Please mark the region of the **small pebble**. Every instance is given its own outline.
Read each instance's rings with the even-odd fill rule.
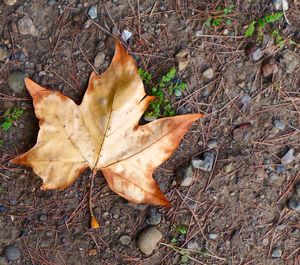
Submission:
[[[3,205],[0,205],[0,213],[3,213],[8,212],[9,208]]]
[[[125,31],[124,29],[121,35],[121,38],[127,43],[129,43],[131,39],[132,35],[132,32],[129,31],[125,29]]]
[[[146,220],[149,225],[158,225],[161,221],[161,216],[158,210],[154,207],[150,207],[147,213],[147,215]]]
[[[214,72],[213,68],[209,68],[205,70],[202,74],[203,78],[209,80],[213,78],[214,76]]]
[[[254,61],[258,61],[259,60],[263,57],[263,53],[261,49],[259,48],[255,50],[252,54],[252,58]]]
[[[146,256],[151,255],[154,250],[157,246],[157,244],[162,238],[162,234],[156,227],[152,226],[150,226],[139,233],[137,241],[137,246]]]
[[[27,15],[22,18],[18,20],[18,27],[20,34],[24,35],[28,35],[37,36],[38,34],[38,32],[32,20],[29,16],[28,17]]]
[[[207,147],[210,149],[216,148],[218,144],[217,140],[215,139],[210,139],[207,143]]]
[[[279,177],[276,173],[273,172],[269,174],[269,179],[272,181],[276,181]]]
[[[175,56],[175,61],[177,62],[178,66],[178,70],[181,71],[185,69],[189,63],[190,59],[190,51],[187,49],[181,49]]]
[[[272,2],[276,10],[278,10],[287,11],[289,7],[288,5],[288,1],[286,0],[272,0]]]
[[[120,243],[123,245],[129,245],[132,240],[130,236],[128,235],[122,235],[119,239]]]
[[[273,123],[275,127],[276,128],[280,130],[283,130],[285,127],[285,123],[279,119],[275,119],[273,122]]]
[[[300,198],[300,183],[297,183],[295,186],[295,192]]]
[[[199,245],[196,239],[195,240],[194,238],[190,240],[187,244],[187,249],[196,250],[200,249],[199,248]]]
[[[208,237],[208,238],[212,240],[216,240],[218,236],[218,234],[214,232],[209,232]]]
[[[264,77],[267,77],[278,72],[279,69],[278,68],[276,61],[272,58],[273,59],[268,59],[263,61],[261,68],[261,71]]]
[[[294,150],[292,147],[282,158],[281,160],[283,165],[288,164],[289,164],[293,162],[295,158],[294,154]]]
[[[300,201],[293,198],[290,198],[288,201],[288,207],[297,211],[298,212],[300,212]]]
[[[24,80],[24,79],[26,76],[26,74],[21,72],[14,72],[10,74],[7,81],[10,88],[16,92],[16,93],[20,93],[24,92],[25,85]]]
[[[223,168],[224,172],[227,173],[231,172],[232,170],[232,163],[230,163],[226,164]]]
[[[0,46],[0,61],[3,62],[7,59],[8,55],[8,54],[7,50],[5,46]]]
[[[94,5],[90,7],[88,11],[88,14],[91,19],[96,19],[98,15],[97,12],[97,5]]]
[[[104,62],[105,61],[105,57],[106,57],[104,53],[102,52],[98,52],[94,60],[94,64],[95,68],[100,68]]]
[[[176,171],[176,176],[180,183],[180,186],[185,187],[190,186],[192,184],[193,180],[193,173],[192,166],[181,166],[183,167],[179,167]]]
[[[277,165],[276,168],[276,173],[279,174],[284,173],[286,169],[284,165]]]
[[[248,105],[251,101],[252,97],[251,99],[251,96],[245,93],[241,96],[241,102],[243,106],[244,106]]]
[[[293,74],[298,68],[300,64],[300,59],[298,55],[292,52],[288,51],[284,53],[283,58],[279,61],[287,66],[286,67],[285,69],[288,74]]]
[[[271,254],[272,258],[281,258],[282,254],[282,250],[280,248],[277,247],[273,248],[273,249]]]
[[[11,6],[17,3],[17,0],[3,0],[3,3],[9,6]]]
[[[47,220],[47,216],[43,214],[41,216],[40,214],[39,220],[43,222],[45,222]]]
[[[5,247],[4,252],[4,254],[7,260],[10,261],[15,261],[19,259],[21,254],[19,249],[16,247],[12,245],[8,245],[10,246]]]
[[[214,160],[214,156],[213,153],[209,152],[205,152],[204,154],[204,158],[203,160],[199,158],[195,157],[193,158],[191,163],[194,168],[202,170],[206,172],[211,172],[213,167]]]

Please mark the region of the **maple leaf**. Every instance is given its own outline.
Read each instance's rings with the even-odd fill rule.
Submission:
[[[159,119],[145,125],[138,124],[141,117],[154,97],[146,95],[134,60],[124,49],[120,43],[116,41],[116,51],[109,68],[101,75],[91,74],[87,90],[80,105],[75,104],[70,98],[58,92],[43,88],[28,78],[24,79],[26,86],[33,99],[33,104],[40,128],[36,145],[27,152],[13,159],[12,163],[30,166],[37,175],[42,178],[43,182],[41,189],[62,189],[71,185],[83,171],[89,168],[94,172],[101,170],[110,188],[115,192],[129,201],[136,203],[149,203],[159,205],[168,205],[169,203],[152,177],[155,168],[168,159],[178,145],[191,124],[204,115],[200,114],[191,114]]]

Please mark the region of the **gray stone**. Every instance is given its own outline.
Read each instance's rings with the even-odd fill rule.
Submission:
[[[288,202],[288,207],[297,211],[298,212],[300,212],[300,201],[293,198],[290,198]]]
[[[132,238],[128,235],[122,235],[119,239],[120,243],[123,245],[129,245],[132,240]]]
[[[252,57],[254,61],[258,61],[259,60],[263,57],[263,53],[261,49],[259,48],[257,49],[252,53]]]
[[[299,197],[300,195],[300,183],[297,183],[295,186],[295,192]]]
[[[4,250],[4,254],[7,260],[10,261],[15,261],[19,259],[20,257],[20,250],[16,247],[12,245],[8,245],[10,246],[6,246]]]
[[[279,177],[276,173],[272,172],[269,174],[269,179],[272,181],[276,181]]]
[[[286,169],[284,165],[277,165],[276,168],[276,172],[277,174],[281,174],[284,173]]]
[[[146,220],[149,225],[158,225],[161,221],[161,216],[157,209],[154,207],[150,207],[147,213],[147,217]]]
[[[281,160],[283,165],[288,164],[289,164],[293,162],[295,158],[294,153],[294,149],[292,148],[290,149],[289,149],[287,153],[283,156]]]
[[[207,143],[207,147],[210,149],[216,148],[218,144],[217,140],[215,139],[210,139]]]
[[[185,166],[179,167],[176,171],[176,176],[177,178],[180,182],[180,186],[185,187],[190,186],[193,180],[193,173],[192,166],[188,165],[190,166]]]
[[[283,55],[283,59],[280,61],[283,62],[286,66],[286,71],[289,75],[290,74],[294,73],[300,64],[300,60],[299,56],[293,53],[288,51]]]
[[[187,244],[187,249],[196,250],[200,249],[199,248],[199,245],[196,239],[191,239]]]
[[[9,6],[11,6],[17,3],[17,0],[3,0],[3,3]]]
[[[102,52],[98,52],[94,60],[94,64],[95,68],[98,68],[104,63],[105,59],[105,54]]]
[[[232,163],[230,163],[226,164],[223,168],[224,172],[227,173],[231,172],[232,170]]]
[[[203,160],[199,158],[195,157],[192,160],[192,165],[194,168],[202,170],[206,172],[211,172],[213,167],[214,161],[214,157],[213,153],[209,152],[205,152],[204,154],[204,158]]]
[[[39,218],[41,220],[39,221],[45,222],[47,220],[47,216],[43,214],[41,214]]]
[[[248,105],[251,101],[252,100],[251,96],[245,93],[241,96],[241,102],[243,106],[244,106]]]
[[[272,258],[281,258],[282,254],[282,250],[280,248],[277,247],[273,248],[273,249],[271,254]]]
[[[7,59],[8,55],[8,54],[7,50],[5,46],[0,46],[0,61],[3,62]]]
[[[38,32],[32,20],[29,16],[28,17],[27,15],[22,18],[18,20],[18,29],[20,34],[24,35],[28,35],[37,36],[38,34]]]
[[[26,74],[21,72],[14,72],[10,74],[8,78],[8,83],[9,87],[17,93],[21,93],[24,92],[25,85],[24,80],[24,79],[26,76]]]
[[[98,15],[97,12],[97,5],[94,5],[90,7],[88,11],[88,16],[92,19],[96,19]]]
[[[209,232],[208,237],[208,238],[212,240],[216,240],[218,236],[218,234],[214,232]]]
[[[162,238],[162,234],[156,227],[152,226],[150,226],[139,233],[137,241],[137,246],[141,251],[143,253],[148,256],[149,255],[151,255],[154,250],[157,246],[157,244]]]
[[[285,127],[285,123],[279,119],[275,119],[273,122],[273,123],[275,127],[276,128],[280,130],[283,130]]]
[[[289,7],[288,5],[288,1],[286,0],[272,0],[272,2],[276,10],[278,10],[287,11]]]
[[[214,76],[214,72],[213,68],[209,68],[205,70],[202,74],[203,78],[209,80],[213,78]]]

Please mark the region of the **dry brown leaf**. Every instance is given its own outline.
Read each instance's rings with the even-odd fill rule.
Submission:
[[[168,205],[169,203],[151,176],[155,168],[168,159],[178,145],[191,124],[204,115],[200,114],[192,114],[160,119],[139,127],[138,123],[141,117],[154,97],[146,96],[142,81],[138,74],[136,65],[132,57],[128,55],[121,45],[117,42],[114,58],[106,72],[99,76],[92,72],[89,82],[88,88],[80,105],[75,104],[71,99],[60,93],[42,87],[29,79],[25,80],[26,86],[32,97],[36,115],[39,120],[40,129],[36,145],[30,150],[12,160],[13,163],[26,165],[32,167],[34,172],[43,179],[42,189],[62,189],[71,185],[85,169],[90,168],[94,172],[101,170],[109,185],[112,190],[129,201],[136,203],[149,203],[159,205]]]

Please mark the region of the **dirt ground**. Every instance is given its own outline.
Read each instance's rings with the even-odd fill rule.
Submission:
[[[8,264],[5,249],[10,244],[20,250],[20,258],[10,264],[163,264],[300,265],[300,189],[295,189],[300,180],[300,5],[298,1],[290,1],[284,19],[265,25],[260,36],[256,31],[252,37],[245,37],[246,25],[276,11],[272,1],[197,1],[193,0],[143,1],[38,1],[18,1],[12,6],[0,2],[0,45],[9,58],[0,62],[0,116],[9,108],[22,108],[24,113],[6,133],[1,129],[0,136],[3,141],[0,154],[0,264]],[[176,75],[189,85],[181,97],[173,99],[174,109],[194,113],[202,112],[207,116],[194,124],[172,157],[155,171],[154,177],[172,204],[170,208],[132,205],[110,191],[100,171],[95,179],[94,198],[94,211],[102,226],[96,230],[89,229],[88,197],[90,172],[86,171],[70,188],[62,191],[40,191],[41,180],[29,169],[8,163],[11,158],[28,150],[35,144],[38,131],[38,124],[29,94],[23,89],[17,92],[11,89],[8,83],[9,76],[16,71],[24,73],[43,86],[60,91],[79,104],[85,91],[90,73],[95,69],[100,73],[106,69],[114,52],[113,36],[120,38],[124,29],[133,33],[126,47],[129,53],[134,56],[139,66],[150,72],[157,80],[173,66],[177,66],[175,55],[183,48],[191,52],[188,66]],[[152,254],[146,257],[138,248],[136,240],[140,232],[149,226],[147,216],[155,208],[162,219],[156,226],[163,236]],[[193,157],[202,155],[208,151],[216,158],[210,173],[195,168],[192,185],[183,187],[176,177],[175,170],[189,164]],[[260,68],[272,57],[277,71],[265,77]],[[28,35],[21,27],[19,20],[26,16],[34,25],[27,24]],[[91,6],[97,4],[97,18],[90,20],[88,14]],[[286,164],[282,158],[291,149],[295,150],[292,157]],[[202,73],[209,68],[213,68],[213,77],[207,79]],[[130,244],[121,244],[121,235],[130,235]],[[103,57],[99,65],[94,65],[94,59],[99,52]],[[282,38],[280,43],[271,36],[276,29]],[[206,22],[210,16],[219,22],[209,27]],[[224,8],[234,4],[229,14],[224,14]],[[177,229],[184,226],[187,230],[181,232]],[[291,197],[297,202],[291,206]],[[282,122],[276,125],[275,120]]]

